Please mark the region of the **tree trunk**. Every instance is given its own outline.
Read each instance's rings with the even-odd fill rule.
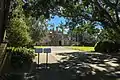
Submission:
[[[3,41],[5,29],[5,27],[7,24],[8,18],[9,8],[10,4],[10,0],[0,0],[0,43],[4,42]]]
[[[0,44],[2,42],[4,34],[4,29],[3,25],[4,21],[4,0],[1,0],[0,3]]]

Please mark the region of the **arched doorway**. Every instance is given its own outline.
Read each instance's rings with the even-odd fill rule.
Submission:
[[[60,40],[59,42],[59,46],[62,46],[62,42]]]

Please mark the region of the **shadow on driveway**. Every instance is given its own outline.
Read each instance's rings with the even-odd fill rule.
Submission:
[[[57,63],[47,64],[48,68],[46,68],[46,64],[42,64],[38,65],[34,63],[33,66],[32,71],[28,73],[24,73],[23,77],[25,78],[22,80],[119,80],[120,78],[120,65],[119,67],[120,58],[117,56],[113,56],[105,54],[94,54],[83,52],[73,52],[71,53],[60,53],[56,55],[60,55],[65,57],[61,59],[59,63]],[[7,80],[15,80],[15,79],[10,78]],[[18,79],[16,80],[21,80],[22,79]],[[94,53],[93,51],[92,53]]]

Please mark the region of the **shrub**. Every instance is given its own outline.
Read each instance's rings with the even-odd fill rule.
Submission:
[[[95,51],[98,52],[103,52],[110,53],[119,51],[119,46],[120,48],[119,43],[111,41],[99,41],[101,42],[97,42],[95,46]]]
[[[11,65],[14,67],[22,67],[23,65],[24,64],[31,63],[33,58],[35,57],[34,52],[34,51],[23,47],[19,47],[17,48],[13,47],[9,47],[8,49],[7,47],[7,51],[11,56]]]
[[[94,47],[96,52],[101,52],[101,50],[99,49],[101,49],[100,46],[101,48],[101,43],[103,42],[99,41],[101,42],[97,42]]]

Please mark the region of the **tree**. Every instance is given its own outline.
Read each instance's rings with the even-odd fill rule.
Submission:
[[[114,29],[109,30],[103,29],[101,29],[99,34],[98,37],[98,41],[106,41],[104,40],[108,41],[106,40],[111,40],[111,41],[120,43],[119,37],[120,35],[115,33],[113,30]],[[108,32],[111,31],[113,33]]]
[[[76,38],[77,42],[81,43],[83,45],[86,43],[95,44],[96,40],[97,42],[97,38],[99,31],[99,29],[95,27],[95,25],[90,22],[86,22],[84,23],[83,21],[82,25],[79,25],[72,30],[72,34],[76,36]]]
[[[10,25],[8,26],[11,26],[7,28],[7,38],[9,42],[9,45],[12,46],[23,46],[29,44],[31,42],[31,38],[28,31],[29,31],[29,28],[26,23],[25,20],[26,19],[24,13],[23,15],[23,10],[21,6],[22,4],[21,0],[17,0],[19,3],[15,9],[16,10],[13,10],[12,14],[12,18],[11,18],[9,23]]]
[[[44,17],[45,16],[42,16],[36,20],[35,17],[33,21],[32,19],[32,26],[30,27],[30,31],[31,37],[33,41],[33,43],[38,42],[41,40],[42,40],[42,38],[46,36],[47,32],[47,25],[48,27],[47,22]]]
[[[26,9],[30,9],[28,10],[30,11],[32,16],[38,16],[42,14],[44,14],[48,19],[50,16],[50,14],[55,15],[63,16],[68,18],[68,20],[69,18],[71,23],[72,21],[72,24],[76,25],[82,21],[83,20],[88,20],[95,23],[98,22],[99,22],[106,28],[110,28],[114,30],[114,31],[119,33],[120,31],[120,27],[119,29],[120,24],[119,15],[119,9],[120,5],[119,7],[120,1],[118,0],[52,0],[54,1],[48,0],[38,0],[32,1],[32,0],[28,3],[32,4]]]
[[[119,12],[120,12],[118,8],[120,7],[120,1],[118,0],[82,0],[81,4],[73,5],[69,5],[71,6],[67,8],[67,6],[64,10],[64,15],[68,17],[70,20],[69,24],[72,26],[73,25],[77,25],[81,23],[81,21],[85,20],[87,21],[91,21],[91,22],[96,24],[97,23],[99,22],[107,32],[107,33],[111,34],[108,36],[112,38],[110,39],[115,39],[115,40],[117,39],[118,40],[120,36],[119,31],[120,33],[120,25],[119,21],[120,23],[119,17],[120,19],[119,14],[120,16]]]
[[[8,22],[8,17],[10,5],[10,0],[1,0],[0,3],[1,4],[0,7],[0,43],[2,43],[3,42],[6,35],[5,34],[5,27],[7,26]]]
[[[86,21],[90,21],[95,24],[101,23],[100,24],[109,34],[116,35],[117,35],[119,39],[120,35],[119,36],[120,31],[120,19],[119,15],[120,9],[119,11],[120,4],[119,6],[120,2],[119,0],[30,0],[28,1],[26,0],[24,6],[23,4],[23,8],[26,14],[27,13],[28,13],[33,16],[37,18],[39,18],[40,15],[44,15],[46,18],[50,18],[55,15],[62,16],[68,19],[67,25],[72,29],[78,25],[81,25],[81,23],[83,20]]]
[[[64,34],[66,27],[64,23],[62,22],[58,25],[58,29],[59,27],[62,33],[63,34]]]
[[[16,0],[16,2],[12,2],[17,4],[14,8],[11,15],[10,16],[10,24],[11,28],[10,26],[7,30],[7,38],[9,42],[10,45],[13,46],[23,46],[28,44],[30,45],[41,40],[45,35],[46,37],[47,27],[47,22],[45,18],[44,19],[44,15],[40,15],[38,18],[34,17],[33,17],[29,14],[25,13],[24,7],[25,8],[24,4],[24,0],[22,3],[22,0]],[[12,6],[14,6],[13,4]]]

